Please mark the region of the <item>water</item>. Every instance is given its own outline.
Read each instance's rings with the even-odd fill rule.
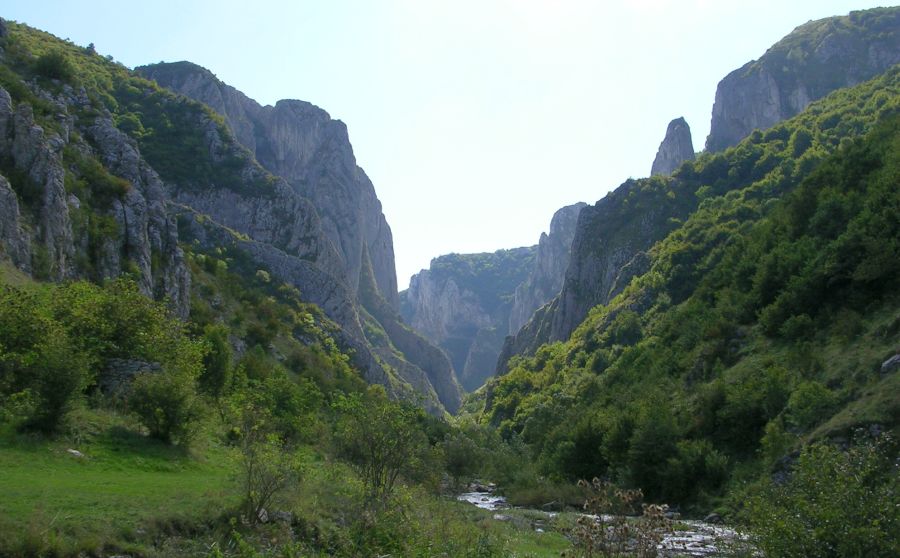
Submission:
[[[746,537],[732,529],[719,525],[715,525],[694,520],[677,520],[680,530],[665,534],[658,547],[661,556],[667,558],[683,557],[700,558],[720,555],[725,546],[732,546],[735,542],[745,541]],[[489,511],[495,511],[509,508],[505,498],[486,491],[472,491],[457,495],[457,499]],[[558,514],[534,510],[529,511],[546,514],[549,519],[553,519]],[[500,520],[509,520],[508,516],[495,513],[494,518]],[[535,524],[535,530],[544,532],[543,523],[539,522]],[[611,518],[605,516],[604,520],[609,521]]]
[[[491,511],[508,508],[505,497],[495,495],[490,492],[480,492],[476,491],[463,493],[457,496],[457,500],[467,502],[472,504],[479,508]]]

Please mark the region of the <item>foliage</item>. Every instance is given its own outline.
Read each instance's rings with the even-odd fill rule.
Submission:
[[[34,69],[37,74],[45,78],[58,80],[66,82],[70,81],[75,77],[75,72],[71,63],[63,52],[59,51],[52,51],[38,57],[35,62]]]
[[[424,451],[427,447],[427,442],[422,432],[416,428],[417,416],[421,411],[402,404],[389,401],[380,386],[371,386],[364,396],[354,395],[339,399],[336,403],[336,409],[340,414],[336,435],[339,454],[352,464],[364,485],[367,503],[377,508],[385,508],[394,492],[396,482],[402,473],[412,473],[425,459]]]
[[[543,473],[562,480],[604,475],[625,486],[642,488],[651,499],[665,499],[689,507],[706,507],[740,475],[759,474],[762,461],[772,461],[808,436],[873,420],[895,421],[896,381],[871,372],[895,347],[883,324],[896,320],[897,300],[891,289],[900,257],[898,221],[900,169],[900,73],[895,69],[868,83],[832,94],[795,118],[753,135],[725,153],[706,154],[680,168],[672,179],[629,181],[609,198],[623,207],[608,227],[627,226],[627,215],[642,215],[648,204],[684,217],[649,251],[651,267],[607,305],[595,307],[568,341],[541,346],[532,357],[512,358],[507,373],[488,384],[484,418],[509,439],[520,435]],[[848,405],[868,409],[865,414],[840,411]],[[838,328],[854,315],[850,329]],[[692,210],[688,196],[698,200]]]
[[[845,451],[828,443],[817,443],[805,448],[791,470],[789,479],[781,484],[769,480],[759,493],[751,497],[748,508],[749,521],[757,537],[756,542],[767,556],[776,557],[881,557],[896,556],[900,550],[900,516],[896,510],[900,478],[896,464],[897,444],[888,434],[872,440],[864,435]]]
[[[187,445],[195,432],[196,424],[201,416],[201,408],[197,396],[193,377],[187,374],[146,372],[139,375],[134,379],[128,399],[128,406],[139,418],[144,427],[148,429],[150,436],[165,442],[177,442],[183,445]]]
[[[210,325],[205,328],[204,338],[208,345],[209,349],[203,360],[203,370],[198,379],[199,386],[203,392],[215,398],[219,398],[225,395],[232,382],[233,364],[233,351],[228,338],[228,328],[222,325]]]
[[[596,557],[630,557],[649,558],[658,556],[657,547],[666,533],[672,530],[672,522],[666,516],[667,506],[641,504],[643,496],[640,490],[623,490],[608,482],[595,478],[590,483],[583,480],[578,483],[587,493],[583,507],[585,514],[579,517],[571,533],[575,543],[575,548],[562,554],[568,556],[589,558]],[[625,515],[635,513],[638,509],[642,510],[642,516],[636,520]]]

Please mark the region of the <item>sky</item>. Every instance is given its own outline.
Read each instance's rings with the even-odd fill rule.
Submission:
[[[594,203],[627,179],[647,176],[669,121],[683,115],[691,127],[696,152],[704,148],[717,82],[733,70],[762,55],[768,47],[806,21],[889,3],[843,0],[643,0],[621,1],[557,0],[319,0],[270,1],[193,0],[141,2],[97,0],[5,0],[0,17],[26,23],[82,45],[94,43],[98,51],[130,67],[162,61],[190,60],[211,70],[217,77],[265,105],[286,97],[312,102],[347,124],[357,161],[371,178],[393,233],[400,289],[434,257],[448,253],[482,252],[535,244],[557,208],[580,201]]]

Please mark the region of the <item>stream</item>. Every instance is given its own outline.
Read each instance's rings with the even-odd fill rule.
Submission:
[[[728,527],[695,520],[679,520],[675,520],[678,530],[665,534],[658,547],[660,556],[665,558],[688,557],[706,557],[717,556],[723,547],[746,540],[745,536]],[[498,511],[510,508],[503,496],[496,495],[489,491],[470,491],[458,495],[457,499],[489,511]],[[531,509],[526,511],[545,515],[549,521],[556,517],[557,513]],[[498,513],[493,516],[495,520],[506,521],[511,518],[504,514]],[[544,532],[544,523],[538,522],[532,526],[538,532]]]

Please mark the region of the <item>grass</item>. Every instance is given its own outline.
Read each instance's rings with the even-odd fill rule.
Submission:
[[[167,446],[116,425],[74,445],[71,438],[49,441],[41,438],[16,435],[7,429],[0,438],[0,512],[0,554],[70,554],[117,549],[146,553],[158,532],[195,528],[237,505],[236,492],[232,487],[230,460],[224,448],[208,447],[201,458],[178,447]],[[73,456],[68,449],[78,449],[85,457]]]

